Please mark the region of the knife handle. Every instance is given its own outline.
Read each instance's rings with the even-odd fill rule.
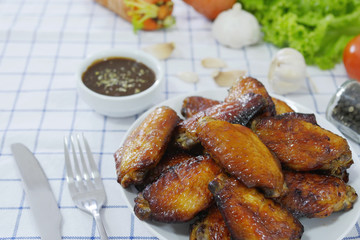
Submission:
[[[51,237],[51,240],[53,240],[54,238],[54,240],[58,239],[61,240],[62,238],[62,236],[60,232],[60,229],[53,230],[56,232],[54,232],[54,236]]]
[[[56,226],[49,228],[49,231],[46,233],[42,235],[41,236],[41,240],[61,240],[62,238],[60,231],[60,227]]]

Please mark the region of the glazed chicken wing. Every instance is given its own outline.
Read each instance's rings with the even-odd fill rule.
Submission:
[[[282,170],[278,161],[269,150],[253,132],[248,128],[242,125],[227,123],[229,122],[214,119],[207,117],[199,119],[199,125],[197,133],[200,141],[205,150],[212,156],[212,158],[230,174],[240,180],[248,187],[258,187],[262,189],[268,197],[278,197],[286,190]]]
[[[220,102],[220,101],[210,99],[199,96],[188,96],[190,97],[186,97],[183,101],[183,104],[181,109],[181,113],[185,118],[189,118],[198,113],[199,112],[203,111],[208,108],[221,103]]]
[[[273,102],[275,105],[275,107],[276,115],[280,115],[281,114],[290,112],[294,112],[294,110],[285,102],[277,98],[273,97],[271,98]]]
[[[135,206],[134,210],[137,217],[142,220],[150,219],[155,221],[171,223],[178,222],[185,222],[191,220],[196,215],[210,206],[213,200],[213,198],[208,188],[208,184],[215,176],[221,172],[221,168],[208,156],[198,156],[182,163],[176,165],[160,175],[156,181],[146,187],[135,199]]]
[[[148,171],[147,175],[141,184],[137,184],[136,187],[137,190],[141,191],[149,184],[150,184],[159,178],[161,174],[169,169],[174,166],[178,164],[183,162],[192,160],[193,156],[181,150],[171,147],[173,148],[168,148],[164,155],[158,164],[153,168]]]
[[[261,82],[254,78],[250,77],[246,77],[246,78],[239,79],[229,90],[229,95],[225,98],[225,102],[231,102],[236,100],[246,94],[251,93],[262,95],[264,97],[266,104],[265,103],[266,107],[263,109],[263,113],[262,116],[272,116],[276,114],[275,106],[270,95],[268,93],[265,87]]]
[[[169,107],[159,107],[149,114],[143,122],[128,136],[123,145],[118,149],[114,155],[116,164],[116,170],[118,177],[118,181],[123,187],[127,187],[132,184],[140,184],[143,180],[148,170],[157,165],[163,155],[172,135],[173,131],[179,120],[177,113]]]
[[[225,224],[225,221],[216,205],[214,205],[209,208],[209,210],[200,217],[201,218],[191,225],[190,234],[190,240],[231,240],[231,236],[229,231]]]
[[[317,122],[316,117],[314,114],[308,113],[289,112],[288,112],[287,113],[283,113],[271,118],[281,119],[285,120],[286,119],[290,120],[295,119],[302,120],[310,123],[314,125],[318,125]]]
[[[264,118],[260,120],[253,129],[255,132],[270,150],[274,152],[283,165],[288,168],[300,171],[321,170],[326,171],[335,176],[342,177],[347,168],[353,163],[352,156],[348,143],[345,139],[308,121],[298,118],[284,117],[280,116]]]
[[[285,180],[289,189],[286,195],[280,198],[279,202],[286,208],[296,216],[299,217],[305,216],[311,218],[315,217],[319,218],[328,216],[334,212],[351,209],[357,198],[357,195],[354,189],[342,180],[336,177],[302,172],[291,172],[285,171]]]
[[[182,149],[188,150],[195,146],[199,142],[196,135],[197,121],[200,117],[209,116],[221,120],[227,121],[232,123],[236,123],[244,125],[248,124],[251,119],[258,113],[263,109],[265,103],[264,98],[260,95],[256,95],[251,93],[244,95],[236,101],[232,102],[225,102],[206,109],[181,122],[178,126],[176,131],[175,140]]]
[[[247,187],[239,181],[224,174],[221,174],[209,183],[209,189],[213,194],[217,205],[234,240],[235,239],[256,239],[281,240],[300,239],[303,232],[303,227],[299,221],[289,212],[271,199],[267,199],[256,189]]]

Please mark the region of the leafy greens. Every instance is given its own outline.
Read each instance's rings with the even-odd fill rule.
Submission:
[[[333,68],[335,64],[341,61],[343,50],[348,42],[354,37],[360,33],[360,0],[238,0],[242,5],[244,9],[254,14],[262,26],[262,30],[264,34],[264,40],[271,43],[279,47],[291,47],[296,49],[303,54],[307,64],[316,64],[322,69],[329,69]]]

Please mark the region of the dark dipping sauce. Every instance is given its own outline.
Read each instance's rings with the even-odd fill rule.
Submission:
[[[156,77],[154,71],[152,70],[144,64],[133,59],[129,58],[114,57],[96,61],[89,66],[82,76],[82,80],[88,88],[100,94],[111,96],[126,96],[139,93],[149,88],[155,83]]]

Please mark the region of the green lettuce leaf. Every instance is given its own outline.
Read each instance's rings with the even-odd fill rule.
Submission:
[[[298,50],[303,54],[307,64],[315,64],[322,69],[329,69],[333,68],[335,64],[341,61],[342,57],[342,53],[348,41],[360,33],[360,0],[262,0],[239,0],[244,9],[254,14],[262,26],[265,41],[272,43],[278,47],[291,47]]]

